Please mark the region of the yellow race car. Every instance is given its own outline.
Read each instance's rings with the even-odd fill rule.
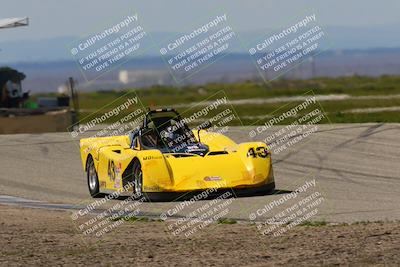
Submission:
[[[159,109],[149,111],[143,118],[142,126],[133,131],[129,135],[80,139],[80,150],[83,167],[86,172],[89,191],[92,197],[100,197],[113,192],[123,193],[152,200],[176,198],[189,192],[201,192],[212,189],[218,192],[232,190],[236,195],[252,193],[264,193],[274,191],[275,187],[272,164],[271,155],[266,144],[262,142],[250,142],[237,144],[226,136],[217,132],[208,131],[212,124],[205,122],[192,131],[178,113],[173,109]]]

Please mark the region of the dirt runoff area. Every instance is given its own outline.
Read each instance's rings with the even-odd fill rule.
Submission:
[[[188,266],[193,265],[222,266],[322,266],[344,265],[357,266],[400,266],[400,222],[381,222],[346,225],[297,226],[279,237],[260,235],[255,226],[247,223],[225,224],[212,224],[201,230],[201,232],[188,238],[173,238],[166,226],[167,222],[153,221],[145,221],[125,222],[96,242],[89,242],[75,229],[69,212],[18,208],[10,206],[0,206],[0,266],[81,266],[88,265],[111,266]]]

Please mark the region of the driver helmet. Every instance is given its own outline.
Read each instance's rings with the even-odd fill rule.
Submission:
[[[168,140],[174,140],[176,135],[174,132],[173,127],[171,126],[169,126],[161,133],[162,137]]]

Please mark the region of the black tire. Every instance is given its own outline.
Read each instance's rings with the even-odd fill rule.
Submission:
[[[103,197],[103,194],[100,194],[99,191],[99,182],[97,172],[95,168],[93,159],[91,155],[88,156],[86,167],[87,175],[87,179],[88,187],[90,195],[94,198],[98,198]]]
[[[143,197],[144,197],[143,192],[143,176],[140,162],[137,160],[136,159],[133,165],[133,185],[134,183],[133,190],[133,196],[135,199],[139,199]]]

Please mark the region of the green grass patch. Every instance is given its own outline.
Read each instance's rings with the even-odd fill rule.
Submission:
[[[298,225],[301,225],[299,226],[315,227],[326,226],[328,223],[327,222],[323,220],[324,221],[305,221]]]
[[[114,221],[118,221],[122,220],[128,222],[138,222],[136,221],[146,222],[159,221],[157,220],[146,217],[127,216],[120,216],[112,219],[110,220]]]
[[[130,97],[136,94],[145,107],[168,107],[178,104],[187,105],[177,110],[183,112],[190,108],[191,114],[200,107],[191,107],[192,103],[199,103],[221,91],[225,94],[218,94],[217,99],[226,94],[229,100],[260,98],[266,99],[277,97],[301,96],[310,91],[317,95],[346,94],[352,96],[368,96],[381,95],[388,96],[400,94],[400,76],[386,76],[376,77],[352,76],[333,78],[323,77],[305,80],[292,80],[278,79],[268,83],[247,81],[247,82],[221,84],[217,83],[179,87],[169,86],[156,86],[137,90],[133,88],[121,91],[112,90],[93,92],[79,92],[80,107],[82,111],[79,116],[82,121],[87,123],[90,119],[114,108],[120,103],[125,102],[123,97],[110,106],[109,104],[122,96]],[[399,112],[388,111],[364,113],[348,113],[349,110],[358,109],[400,106],[400,98],[390,98],[386,99],[347,99],[332,101],[321,101],[322,108],[328,113],[329,118],[333,123],[378,122],[400,122]],[[256,116],[269,115],[290,102],[281,102],[279,103],[235,105],[234,108],[244,125],[256,124],[263,124],[258,118],[250,118]],[[117,118],[110,119],[106,123],[113,123],[130,112],[124,112]],[[55,95],[51,94],[42,94],[33,96],[33,99],[39,96]],[[301,101],[290,103],[290,107],[300,103]],[[231,125],[240,125],[240,121],[234,121]],[[92,114],[96,110],[102,109],[105,105],[106,107],[98,113]],[[322,123],[329,123],[325,119]],[[286,120],[285,125],[291,122]]]
[[[227,218],[219,218],[217,222],[217,224],[236,224],[237,222],[236,220]]]

